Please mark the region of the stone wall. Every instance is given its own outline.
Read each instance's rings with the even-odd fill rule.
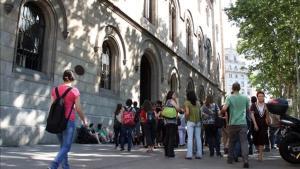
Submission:
[[[142,15],[142,1],[131,1],[132,5],[136,2],[140,12],[134,13],[129,9],[128,4],[119,2],[114,4],[112,2],[90,0],[86,1],[68,1],[51,0],[40,3],[41,7],[51,8],[51,2],[55,7],[54,18],[58,18],[54,32],[54,39],[47,39],[49,44],[53,42],[54,46],[50,49],[45,46],[45,50],[50,50],[51,63],[46,63],[54,68],[44,72],[25,70],[19,71],[14,64],[16,49],[16,40],[18,29],[19,9],[21,5],[19,1],[15,1],[14,6],[10,12],[0,10],[0,53],[0,110],[1,114],[0,129],[1,134],[0,145],[48,144],[57,142],[54,136],[44,131],[45,123],[50,102],[50,92],[52,87],[62,83],[62,70],[73,69],[77,65],[84,66],[85,74],[81,76],[77,75],[75,84],[80,90],[83,109],[89,120],[95,124],[101,123],[105,126],[112,127],[112,114],[117,103],[124,103],[127,98],[139,101],[139,85],[140,71],[134,68],[140,65],[141,57],[149,51],[158,70],[156,88],[159,92],[155,98],[163,100],[170,87],[170,71],[175,67],[179,73],[179,100],[182,105],[184,101],[188,78],[192,78],[195,86],[196,93],[198,93],[199,86],[203,85],[209,94],[209,87],[214,93],[219,94],[219,90],[212,75],[201,71],[196,63],[184,55],[184,28],[182,19],[184,12],[178,17],[178,45],[172,46],[167,37],[168,29],[167,24],[168,18],[160,18],[159,23],[156,27],[148,23]],[[114,81],[115,87],[113,91],[100,89],[100,64],[99,60],[102,51],[101,47],[105,40],[113,41],[117,50],[116,62],[114,72],[117,77]],[[64,38],[64,27],[61,23],[61,18],[65,18],[67,22],[68,37]],[[6,9],[3,7],[12,1],[1,0],[0,9]],[[168,1],[158,0],[164,7],[168,9]],[[193,45],[195,50],[197,45]]]

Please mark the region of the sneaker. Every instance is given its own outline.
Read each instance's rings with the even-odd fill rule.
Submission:
[[[244,162],[243,168],[249,168],[249,163],[247,161],[245,164]]]
[[[192,157],[185,157],[186,160],[192,160]]]
[[[202,159],[202,157],[195,157],[195,159]]]

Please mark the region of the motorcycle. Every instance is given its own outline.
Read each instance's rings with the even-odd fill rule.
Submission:
[[[288,107],[288,103],[286,100],[282,99],[274,99],[272,100],[271,100],[266,104],[269,111],[274,114],[280,115],[280,132],[281,140],[279,144],[279,152],[282,158],[288,162],[291,163],[295,163],[299,164],[300,162],[300,119],[290,116],[286,114]]]

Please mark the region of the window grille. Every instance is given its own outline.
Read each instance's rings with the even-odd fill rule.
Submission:
[[[39,8],[33,3],[26,3],[21,9],[19,25],[18,26],[18,40],[17,47],[16,62],[15,60],[16,65],[21,67],[30,69],[38,71],[42,71],[43,48],[44,35],[45,31],[45,22],[44,17]]]

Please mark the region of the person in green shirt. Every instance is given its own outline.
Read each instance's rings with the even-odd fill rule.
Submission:
[[[197,159],[201,159],[202,157],[202,145],[200,136],[201,134],[201,121],[200,104],[197,100],[197,99],[196,95],[194,91],[188,91],[187,94],[187,99],[184,104],[185,118],[186,116],[187,124],[188,141],[187,148],[187,152],[186,159],[192,159],[193,153],[193,138],[195,137],[197,149],[196,156],[195,158]]]
[[[222,113],[227,113],[227,109],[229,108],[229,112],[228,127],[229,140],[228,155],[227,163],[232,165],[234,157],[233,159],[234,146],[237,139],[239,139],[241,144],[242,155],[244,162],[243,167],[245,168],[249,168],[248,155],[249,151],[248,146],[247,134],[247,130],[246,113],[249,112],[249,100],[246,96],[242,95],[239,93],[240,89],[240,84],[236,81],[232,86],[232,88],[233,94],[227,97],[225,101],[225,103],[222,109]],[[228,117],[228,115],[225,116]]]

